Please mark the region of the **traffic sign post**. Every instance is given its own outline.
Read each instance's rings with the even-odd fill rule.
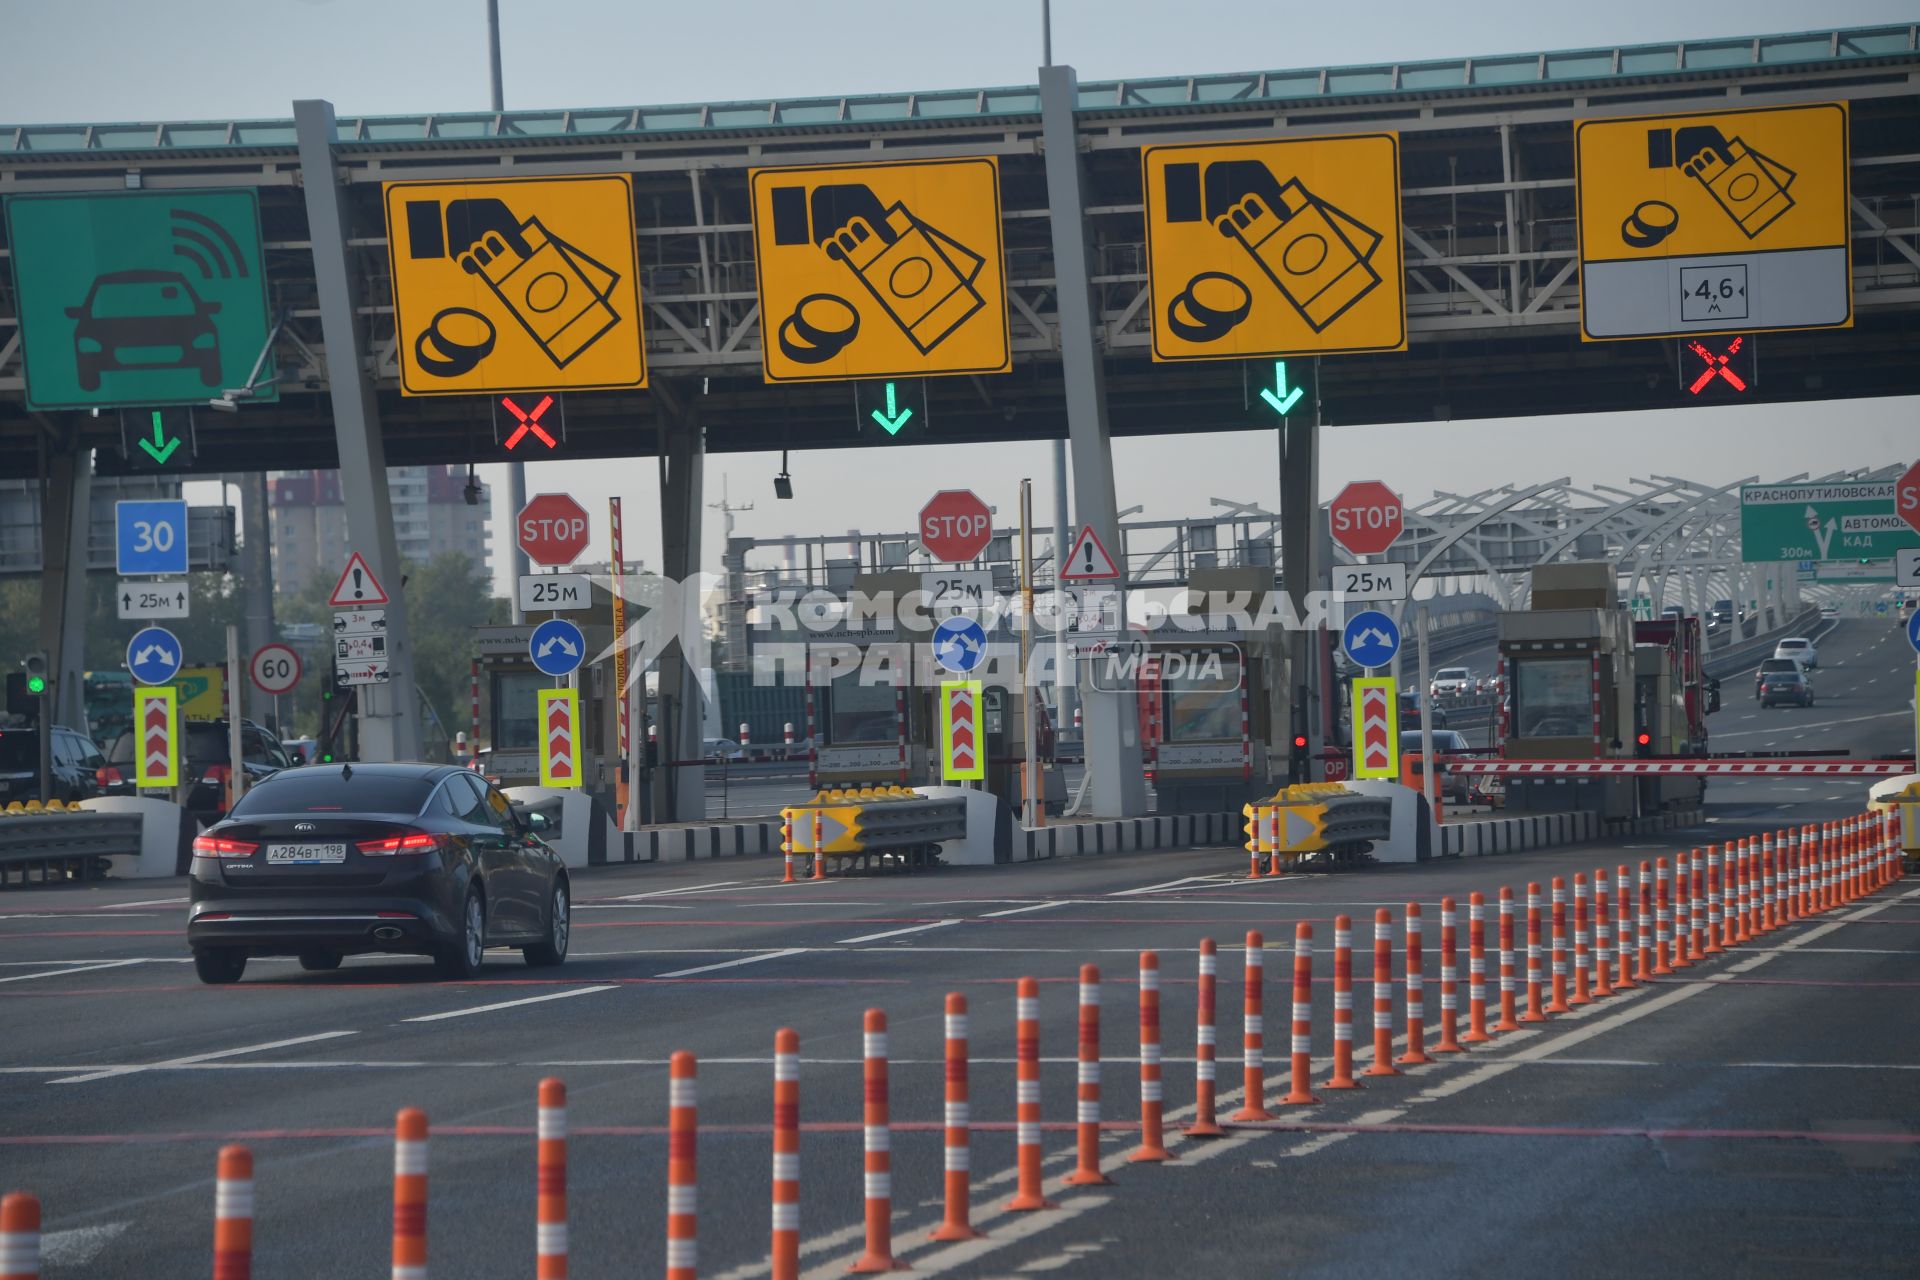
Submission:
[[[136,681],[148,685],[165,685],[179,673],[184,658],[181,644],[170,631],[160,627],[147,627],[135,633],[126,650],[126,666]]]
[[[542,673],[557,678],[567,677],[584,662],[586,644],[583,632],[576,624],[568,620],[556,618],[540,623],[530,635],[528,645],[531,660]]]
[[[979,781],[985,778],[985,762],[981,739],[981,709],[982,684],[978,681],[946,681],[940,685],[942,763],[943,781]]]
[[[1384,483],[1377,481],[1349,482],[1328,506],[1331,537],[1354,556],[1383,554],[1400,536],[1404,528],[1403,503]]]
[[[1388,667],[1401,648],[1400,630],[1391,617],[1379,611],[1367,610],[1356,614],[1347,622],[1342,635],[1342,648],[1352,662],[1363,669],[1376,669]]]
[[[579,692],[572,688],[538,690],[538,723],[541,727],[540,786],[556,788],[577,788],[582,786],[579,737]]]
[[[985,630],[979,622],[969,617],[954,616],[942,620],[935,629],[932,641],[934,656],[941,667],[958,675],[973,671],[984,660],[987,641]]]
[[[297,652],[286,644],[272,643],[261,647],[253,653],[249,665],[249,675],[256,687],[266,694],[277,697],[292,690],[303,676],[303,665]]]
[[[120,576],[149,575],[183,575],[189,572],[188,526],[187,503],[183,500],[125,500],[116,503],[116,568]]]
[[[589,518],[584,508],[569,494],[538,494],[515,517],[516,544],[536,563],[552,567],[561,567],[572,563],[586,547],[590,532]]]
[[[1408,565],[1400,561],[1386,561],[1374,564],[1334,565],[1331,571],[1333,593],[1337,599],[1354,602],[1377,601],[1401,601],[1408,597]]]
[[[935,561],[958,563],[976,560],[984,553],[992,537],[992,516],[987,504],[971,491],[945,490],[936,493],[919,514],[920,543]]]
[[[1011,367],[998,165],[994,157],[751,170],[750,179],[765,379],[770,382],[903,378],[940,374],[1004,372]]]

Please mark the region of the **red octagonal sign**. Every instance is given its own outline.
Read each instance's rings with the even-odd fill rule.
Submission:
[[[1400,535],[1404,526],[1401,499],[1378,480],[1349,483],[1329,506],[1331,537],[1353,555],[1370,555],[1384,553]]]
[[[517,545],[536,563],[548,566],[562,566],[572,563],[586,547],[589,534],[588,514],[571,496],[563,494],[538,494],[519,513],[514,523]]]
[[[1911,527],[1920,532],[1920,462],[1915,462],[1896,483],[1894,495],[1896,512]]]
[[[992,536],[991,509],[972,491],[938,491],[920,513],[920,540],[935,561],[954,563],[976,560],[985,550]]]

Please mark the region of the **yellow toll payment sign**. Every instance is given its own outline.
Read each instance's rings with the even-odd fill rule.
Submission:
[[[1296,354],[1398,350],[1406,346],[1397,134],[1386,133],[1337,137],[1146,147],[1142,155],[1154,359],[1162,361],[1229,359]]]
[[[768,382],[808,381],[1003,372],[1011,367],[997,160],[977,158],[752,170],[751,183],[765,377]]]
[[[1576,165],[1583,338],[1593,340],[1848,326],[1852,323],[1850,284],[1848,107],[1837,103],[1576,122]]]
[[[389,182],[384,187],[402,393],[412,396],[642,387],[647,383],[630,178],[622,174],[583,177],[442,182]]]

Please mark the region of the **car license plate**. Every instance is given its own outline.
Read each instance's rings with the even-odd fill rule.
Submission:
[[[346,845],[342,843],[303,843],[299,844],[268,844],[266,852],[267,864],[344,863],[346,856]]]

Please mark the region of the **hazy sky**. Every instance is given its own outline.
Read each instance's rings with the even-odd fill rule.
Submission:
[[[199,0],[163,7],[118,0],[0,0],[0,34],[10,57],[0,84],[0,123],[289,117],[294,98],[328,97],[342,114],[479,110],[488,105],[484,0]],[[506,104],[511,108],[628,105],[1033,83],[1040,56],[1039,0],[975,0],[965,5],[835,0],[809,6],[765,0],[501,0]],[[1915,21],[1914,0],[1695,0],[1619,0],[1603,5],[1378,0],[1361,7],[1222,0],[1208,5],[1132,0],[1055,0],[1053,53],[1087,80],[1384,62],[1756,34]],[[1920,452],[1920,400],[1898,400],[1338,429],[1325,435],[1322,494],[1353,478],[1382,477],[1415,503],[1439,489],[1460,492],[1564,476],[1603,484],[1657,471],[1716,482],[1887,463]],[[1009,513],[1022,475],[1035,477],[1041,521],[1049,520],[1049,448],[1039,443],[985,448],[930,446],[795,456],[796,500],[775,503],[770,486],[778,455],[718,455],[708,459],[708,502],[718,502],[722,473],[753,510],[735,516],[742,534],[904,531],[931,490],[965,483]],[[1204,515],[1212,496],[1275,505],[1278,487],[1273,433],[1122,440],[1115,446],[1120,506],[1144,504],[1149,519]],[[646,462],[542,463],[529,468],[528,492],[573,491],[593,512],[598,542],[588,556],[604,556],[605,497],[618,492],[626,499],[630,552],[657,564],[655,470]],[[721,522],[711,513],[707,560],[717,561]],[[507,514],[496,504],[496,552]],[[501,469],[482,468],[501,493]]]

